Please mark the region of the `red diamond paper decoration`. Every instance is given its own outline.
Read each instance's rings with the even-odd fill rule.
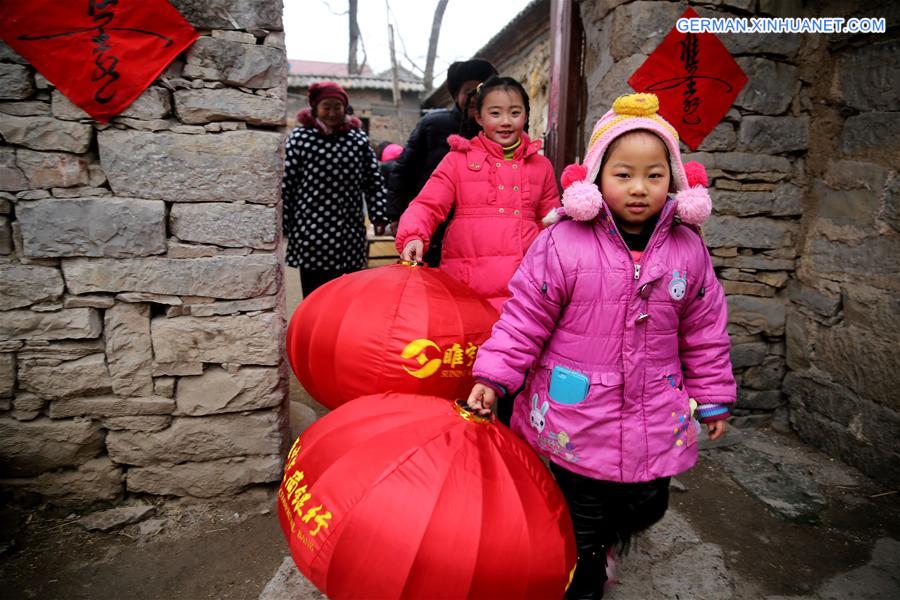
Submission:
[[[130,105],[154,80],[178,54],[193,43],[199,34],[167,0],[0,0],[0,35],[8,45],[29,62],[50,82],[73,102],[97,120],[105,123]]]
[[[635,91],[655,94],[659,99],[659,113],[675,127],[681,138],[693,151],[722,119],[747,81],[747,77],[716,35],[712,33],[679,33],[675,27],[628,81]],[[680,18],[700,18],[695,11],[689,7]]]

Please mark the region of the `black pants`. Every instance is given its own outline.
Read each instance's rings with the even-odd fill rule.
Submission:
[[[304,299],[310,295],[314,290],[328,282],[343,275],[357,271],[359,269],[331,270],[312,270],[305,268],[300,268],[300,277],[303,294]]]
[[[646,529],[661,519],[668,508],[669,488],[669,477],[640,483],[620,483],[592,479],[569,471],[551,462],[550,468],[565,497],[572,518],[577,549],[577,561],[573,580],[566,594],[566,599],[598,599],[603,597],[603,586],[606,581],[606,555],[608,550],[615,547],[622,551],[626,550],[633,535]]]

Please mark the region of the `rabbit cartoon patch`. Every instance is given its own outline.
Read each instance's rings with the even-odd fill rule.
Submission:
[[[673,273],[672,278],[668,286],[668,293],[673,300],[678,301],[682,299],[686,294],[687,282],[685,276],[679,273],[676,269]]]
[[[531,426],[539,433],[543,432],[545,425],[545,416],[549,409],[549,405],[547,401],[545,401],[538,407],[539,398],[538,394],[534,394],[532,398],[532,407],[530,417]]]

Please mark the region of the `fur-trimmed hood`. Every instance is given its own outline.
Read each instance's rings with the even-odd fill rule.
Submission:
[[[311,108],[305,108],[298,112],[297,116],[297,120],[300,125],[304,127],[313,127],[323,135],[340,134],[346,133],[353,129],[360,129],[363,123],[356,117],[352,115],[347,115],[344,122],[336,129],[332,129],[313,115]]]
[[[531,243],[539,233],[541,218],[559,206],[559,197],[551,162],[536,152],[541,142],[531,142],[523,133],[522,144],[517,147],[512,159],[504,159],[501,146],[479,135],[470,140],[454,135],[446,137],[451,150],[445,155],[426,184],[402,215],[394,243],[400,253],[412,239],[421,240],[426,250],[430,247],[434,231],[452,210],[454,215],[443,239],[440,267],[445,273],[465,283],[478,295],[488,300],[498,311],[508,296],[507,285]]]
[[[486,137],[482,131],[477,136],[468,139],[460,135],[453,134],[448,137],[447,141],[451,151],[466,153],[477,150],[501,158],[504,156],[502,146]],[[521,144],[516,150],[513,157],[517,159],[525,158],[538,153],[544,143],[540,140],[531,140],[524,132],[520,134]]]

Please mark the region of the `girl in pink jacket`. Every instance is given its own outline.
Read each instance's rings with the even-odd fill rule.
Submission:
[[[402,215],[396,237],[396,246],[403,260],[421,260],[436,227],[454,212],[444,238],[440,268],[469,286],[498,310],[509,295],[508,283],[530,245],[538,235],[542,219],[559,206],[559,197],[552,168],[548,159],[538,153],[542,142],[530,140],[525,131],[529,115],[529,98],[519,82],[509,77],[493,77],[477,87],[476,118],[483,131],[470,140],[452,134],[448,139],[451,151],[445,156],[421,191]]]
[[[697,458],[698,419],[706,424],[711,440],[721,436],[736,390],[730,362],[725,297],[697,228],[708,217],[711,206],[705,184],[691,187],[690,178],[705,179],[705,170],[682,164],[676,131],[657,114],[658,99],[649,93],[622,96],[594,127],[583,165],[572,165],[563,172],[563,210],[569,218],[540,233],[509,285],[512,294],[488,341],[480,348],[472,371],[479,381],[470,393],[469,406],[486,415],[498,396],[522,388],[515,401],[511,427],[547,459],[568,503],[575,530],[579,558],[567,598],[600,598],[606,578],[605,560],[615,547],[624,550],[631,535],[658,521],[667,509],[669,478],[692,467]]]

